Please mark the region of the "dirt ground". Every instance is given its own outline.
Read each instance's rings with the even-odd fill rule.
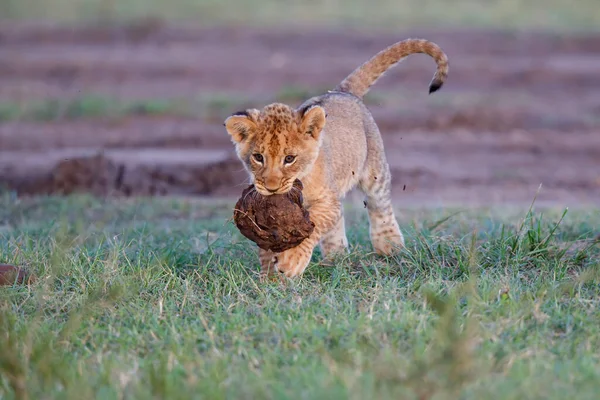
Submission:
[[[59,118],[49,121],[18,120],[0,121],[0,183],[22,195],[86,190],[101,194],[148,195],[239,196],[247,180],[222,124],[224,117],[244,106],[261,107],[268,100],[281,100],[292,86],[313,92],[334,87],[349,72],[387,45],[407,37],[424,37],[439,43],[450,58],[450,72],[446,87],[434,95],[427,95],[427,86],[434,71],[434,63],[425,56],[411,57],[391,71],[374,86],[366,101],[382,131],[394,179],[394,197],[399,205],[522,204],[530,202],[541,183],[540,203],[571,206],[600,203],[600,33],[576,36],[486,31],[400,31],[395,35],[342,31],[277,31],[264,29],[174,27],[151,23],[134,27],[106,29],[71,29],[48,26],[7,25],[0,28],[0,103],[22,103],[39,99],[70,99],[91,94],[120,99],[194,99],[198,97],[227,96],[216,115],[200,112],[195,116],[133,114],[116,118]]]

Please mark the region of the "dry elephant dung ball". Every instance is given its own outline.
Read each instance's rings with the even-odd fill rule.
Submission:
[[[291,190],[284,194],[264,196],[257,192],[253,185],[244,190],[241,197],[236,204],[233,217],[238,228],[244,236],[254,242],[262,249],[279,253],[297,246],[313,232],[315,226],[309,217],[309,212],[303,207],[302,186],[301,181],[296,180]]]

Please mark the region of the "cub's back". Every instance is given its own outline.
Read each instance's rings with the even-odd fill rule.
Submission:
[[[309,99],[301,107],[311,106],[317,104],[324,108],[327,116],[325,126],[322,132],[322,145],[317,163],[321,163],[326,168],[334,182],[338,184],[338,189],[345,192],[355,185],[364,168],[369,150],[365,124],[369,125],[372,120],[370,112],[359,98],[351,94],[340,92],[329,92],[329,93]]]

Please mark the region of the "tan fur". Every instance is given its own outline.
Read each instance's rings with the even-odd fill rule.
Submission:
[[[291,277],[302,274],[309,263],[315,246],[319,244],[326,258],[347,251],[348,245],[341,202],[348,191],[357,186],[365,193],[370,225],[370,236],[375,252],[388,256],[405,244],[393,211],[390,191],[391,177],[380,133],[372,116],[360,99],[386,70],[411,53],[425,53],[433,57],[439,66],[430,87],[430,93],[440,88],[446,79],[448,71],[447,57],[436,44],[420,39],[409,39],[395,44],[382,51],[343,80],[335,91],[309,99],[297,109],[278,103],[271,104],[261,110],[251,109],[233,115],[224,122],[235,146],[238,156],[249,173],[251,181],[262,195],[288,192],[296,178],[302,180],[305,204],[315,225],[314,233],[298,246],[279,254],[258,250],[262,276],[272,275],[277,271]]]
[[[359,67],[338,85],[336,90],[351,93],[360,98],[364,96],[372,85],[390,68],[411,54],[422,53],[429,55],[437,62],[437,69],[428,89],[430,93],[437,91],[443,84],[447,77],[449,67],[448,58],[439,46],[432,42],[421,39],[408,39],[396,43],[381,51],[368,61]]]

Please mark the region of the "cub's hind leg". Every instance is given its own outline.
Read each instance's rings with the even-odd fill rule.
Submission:
[[[390,255],[396,250],[404,246],[404,240],[403,235],[396,220],[392,205],[391,192],[391,175],[389,166],[386,160],[382,141],[376,126],[373,122],[367,134],[368,147],[369,147],[366,165],[359,183],[359,187],[366,196],[365,200],[369,218],[370,228],[370,238],[375,251],[382,255]]]
[[[388,166],[384,160],[385,166],[382,165],[378,168],[374,168],[369,171],[365,171],[365,177],[361,180],[360,185],[366,196],[366,207],[368,211],[370,230],[370,238],[375,251],[379,254],[384,255],[389,255],[399,248],[404,246],[404,240],[403,235],[396,220],[392,205],[391,196],[391,179]]]

